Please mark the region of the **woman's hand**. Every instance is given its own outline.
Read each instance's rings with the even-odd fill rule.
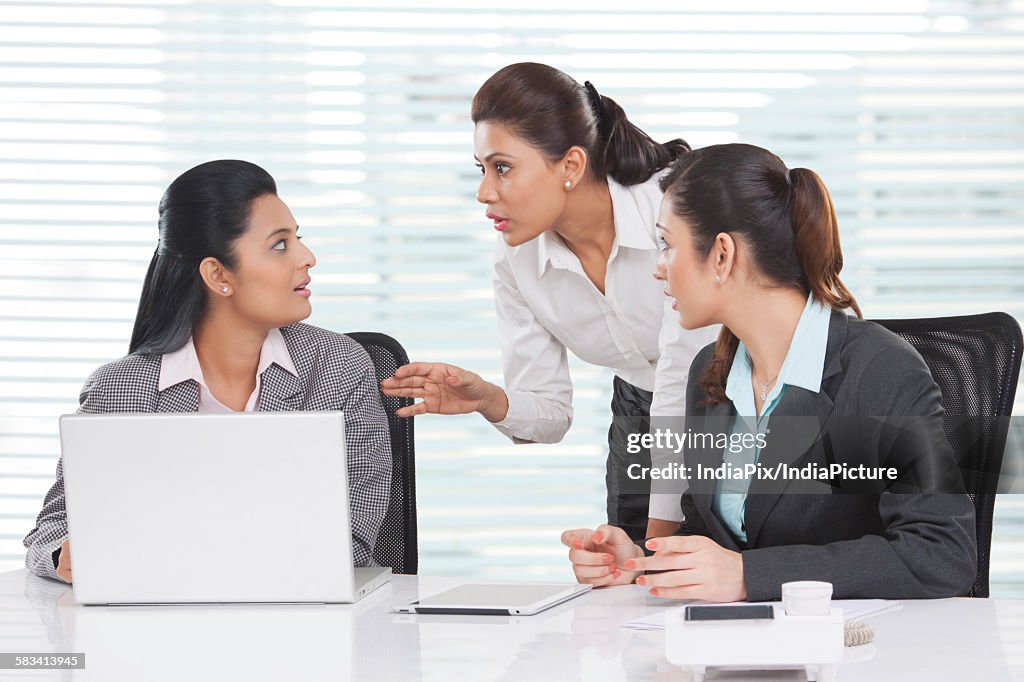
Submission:
[[[680,526],[680,522],[654,518],[649,518],[645,537],[650,538],[667,537],[673,535]]]
[[[65,539],[61,546],[58,558],[58,565],[56,569],[57,576],[66,583],[72,583],[72,572],[71,565],[70,544],[69,539]]]
[[[620,528],[605,524],[600,526],[596,530],[582,529],[564,531],[561,536],[561,542],[570,548],[569,556],[576,579],[580,583],[599,586],[632,584],[639,572],[622,570],[623,564],[642,556],[642,550],[632,542],[626,533]]]
[[[463,414],[479,412],[491,422],[500,422],[506,418],[508,410],[508,401],[504,390],[484,380],[477,374],[449,364],[416,362],[399,367],[393,378],[385,379],[381,384],[383,393],[388,396],[416,398],[421,401],[411,406],[399,409],[396,414],[404,418],[427,413],[438,414]]]
[[[647,548],[655,551],[654,556],[638,558],[624,563],[624,568],[668,572],[639,576],[637,583],[649,587],[652,595],[674,599],[697,599],[715,602],[744,601],[747,597],[744,580],[742,554],[725,549],[708,537],[692,535],[657,538],[646,541]]]

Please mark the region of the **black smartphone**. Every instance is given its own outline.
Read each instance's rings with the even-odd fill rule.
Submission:
[[[762,604],[760,605],[716,606],[701,605],[685,607],[685,621],[755,620],[774,620],[774,609],[772,605]]]

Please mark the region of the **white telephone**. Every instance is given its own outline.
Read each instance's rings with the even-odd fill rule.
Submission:
[[[783,584],[783,608],[766,604],[734,605],[692,605],[669,613],[666,623],[666,654],[670,663],[689,668],[696,682],[703,682],[707,667],[747,670],[772,670],[805,667],[809,682],[835,682],[838,666],[844,655],[844,622],[842,609],[831,608],[832,584],[806,581]]]

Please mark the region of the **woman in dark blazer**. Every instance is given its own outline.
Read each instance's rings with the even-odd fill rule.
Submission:
[[[86,382],[80,396],[80,413],[344,410],[354,561],[357,566],[370,564],[378,531],[389,504],[391,456],[388,422],[381,406],[374,367],[365,349],[347,336],[299,323],[311,313],[308,271],[317,263],[311,251],[301,243],[295,218],[277,195],[276,183],[265,170],[249,162],[224,160],[205,163],[182,174],[167,189],[160,203],[160,241],[146,274],[128,356],[98,368]],[[62,468],[58,463],[56,480],[46,497],[34,528],[25,539],[27,567],[36,575],[72,581]]]
[[[977,564],[974,510],[942,430],[941,394],[921,356],[901,338],[861,318],[858,305],[839,277],[843,260],[832,202],[822,180],[809,169],[787,169],[777,156],[754,146],[733,144],[705,148],[677,162],[664,181],[665,195],[658,222],[664,249],[656,277],[666,283],[684,328],[723,323],[721,337],[697,356],[690,371],[685,431],[748,438],[745,443],[703,440],[685,450],[687,488],[681,502],[684,521],[677,534],[636,545],[612,526],[568,531],[562,534],[578,581],[598,585],[642,583],[657,597],[719,601],[778,599],[783,582],[815,579],[832,583],[835,598],[929,598],[965,595],[974,581]],[[834,464],[845,469],[832,477],[800,478],[791,471],[820,471]],[[748,466],[758,473],[737,479],[708,477],[708,471],[735,471]]]

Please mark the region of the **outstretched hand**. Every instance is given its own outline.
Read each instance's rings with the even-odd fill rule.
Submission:
[[[502,389],[484,380],[476,373],[445,363],[414,362],[400,367],[392,378],[386,379],[381,383],[383,393],[388,396],[413,398],[420,400],[416,404],[398,410],[396,414],[401,417],[409,417],[421,414],[462,414],[480,412],[493,423],[504,419],[508,409],[507,397]]]

